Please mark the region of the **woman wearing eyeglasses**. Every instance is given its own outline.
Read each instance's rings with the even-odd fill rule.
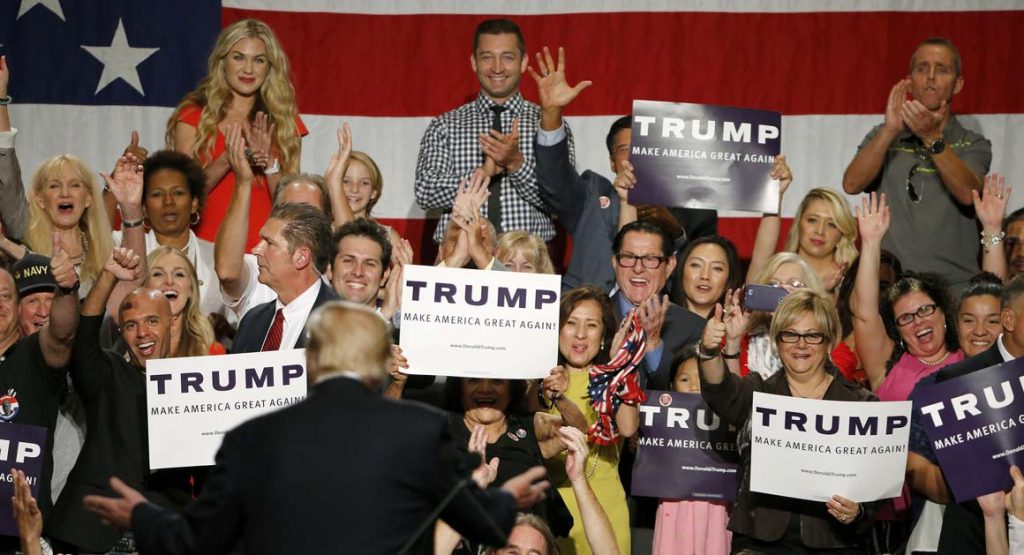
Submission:
[[[764,312],[752,312],[741,308],[743,288],[727,293],[724,308],[726,316],[727,329],[722,356],[726,359],[730,370],[742,376],[752,373],[757,373],[766,378],[776,373],[781,367],[781,360],[772,347],[773,338],[767,333],[772,313]],[[791,293],[800,290],[808,290],[824,294],[821,283],[816,274],[802,257],[795,253],[777,253],[768,260],[760,274],[752,280],[751,284],[768,285],[782,288]],[[830,359],[847,379],[853,380],[857,365],[856,357],[845,343],[840,342],[831,349]]]
[[[863,199],[857,215],[862,242],[861,253],[854,293],[856,301],[853,305],[853,325],[858,353],[872,390],[883,400],[906,400],[918,380],[964,358],[964,354],[959,348],[956,330],[954,305],[940,278],[934,275],[907,273],[890,287],[880,306],[879,299],[878,272],[882,239],[890,225],[890,214],[884,193],[880,198],[873,193]]]
[[[781,370],[767,378],[755,372],[741,378],[727,371],[720,347],[727,334],[730,317],[719,304],[705,328],[698,352],[702,396],[715,413],[739,430],[737,440],[740,456],[739,490],[729,523],[733,553],[867,553],[866,541],[876,503],[859,504],[835,494],[826,504],[750,492],[751,443],[750,422],[753,393],[759,392],[813,399],[852,401],[876,400],[870,392],[842,377],[828,361],[828,353],[841,342],[839,319],[831,299],[819,291],[801,288],[788,296],[780,304],[770,323],[768,333],[781,361]]]

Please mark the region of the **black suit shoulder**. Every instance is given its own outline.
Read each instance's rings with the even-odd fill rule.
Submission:
[[[940,382],[949,380],[1002,363],[1004,362],[996,342],[990,348],[972,357],[966,358],[958,363],[952,364],[941,369],[937,374],[936,381]]]

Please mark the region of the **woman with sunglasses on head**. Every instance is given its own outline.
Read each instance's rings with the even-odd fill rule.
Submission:
[[[780,359],[781,370],[768,377],[753,372],[742,378],[727,370],[721,345],[727,334],[728,320],[719,304],[704,330],[697,355],[701,384],[701,395],[715,413],[738,430],[737,444],[740,456],[736,502],[729,521],[733,553],[867,553],[867,536],[877,503],[857,503],[837,495],[823,503],[750,492],[751,448],[751,419],[754,391],[802,398],[847,401],[874,401],[875,395],[843,378],[829,362],[828,355],[841,341],[838,317],[830,297],[812,289],[799,289],[783,299],[771,320],[767,334]]]
[[[724,306],[727,331],[722,355],[731,371],[742,376],[752,372],[760,374],[766,378],[776,373],[781,367],[781,360],[772,347],[772,338],[767,334],[772,313],[746,310],[741,304],[744,288],[726,293]],[[804,289],[820,293],[825,293],[816,274],[802,257],[795,253],[778,253],[769,259],[760,273],[750,283],[780,287],[790,293]],[[829,354],[832,362],[847,379],[853,380],[856,369],[856,357],[846,344],[839,341]]]

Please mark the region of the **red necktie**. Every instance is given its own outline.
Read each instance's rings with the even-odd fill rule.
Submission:
[[[280,308],[276,311],[274,319],[261,349],[261,351],[275,351],[280,348],[284,330],[284,323],[283,308]]]

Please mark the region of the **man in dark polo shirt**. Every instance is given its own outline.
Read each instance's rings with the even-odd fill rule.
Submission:
[[[57,244],[52,261],[34,266],[31,271],[37,280],[55,282],[56,286],[52,299],[53,316],[35,331],[23,337],[19,328],[18,289],[12,274],[7,268],[0,266],[0,404],[7,410],[0,410],[0,425],[9,424],[28,425],[46,428],[48,432],[38,500],[45,519],[53,508],[49,493],[53,462],[52,454],[54,432],[61,395],[66,387],[66,367],[70,358],[72,344],[79,317],[77,289],[79,285],[78,277],[67,255]],[[19,276],[25,273],[25,266],[19,266]],[[8,546],[0,540],[0,549]]]

